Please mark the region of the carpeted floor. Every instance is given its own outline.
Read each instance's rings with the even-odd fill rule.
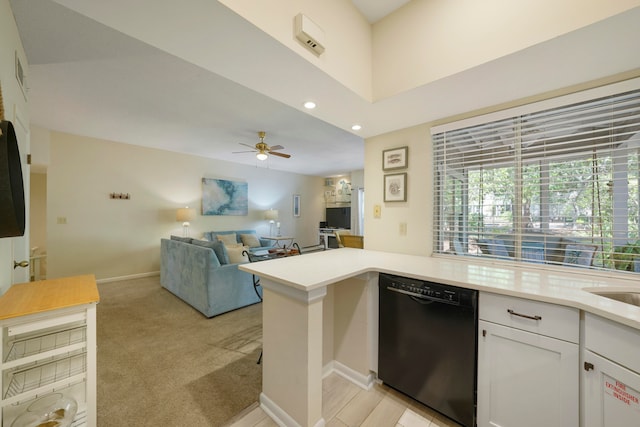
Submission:
[[[262,344],[262,305],[258,304],[208,319],[159,285],[159,276],[132,280],[99,284],[100,300],[97,310],[98,362],[98,426],[220,426],[258,400],[261,387],[261,365],[256,364]]]

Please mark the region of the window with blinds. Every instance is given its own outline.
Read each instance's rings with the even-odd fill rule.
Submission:
[[[575,266],[640,272],[639,196],[640,110],[640,90],[636,90],[546,109],[521,112],[492,121],[459,128],[449,125],[447,130],[433,133],[435,187],[434,252],[464,256],[484,257],[509,261]]]

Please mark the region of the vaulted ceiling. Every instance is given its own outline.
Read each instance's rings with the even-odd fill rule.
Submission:
[[[48,129],[303,174],[327,177],[364,168],[364,138],[546,91],[640,66],[637,51],[632,59],[628,52],[607,51],[599,46],[616,46],[615,41],[629,38],[640,39],[637,28],[629,28],[629,22],[640,22],[640,8],[564,36],[387,99],[371,103],[360,98],[293,52],[214,0],[216,14],[211,17],[219,42],[211,45],[211,54],[224,58],[227,78],[167,53],[74,11],[53,0],[10,0],[29,63],[27,78],[31,123]],[[322,93],[329,100],[320,113],[304,111],[300,106],[286,103],[277,95],[302,84]],[[265,143],[284,146],[291,159],[273,158],[260,163],[252,153],[234,154],[245,149],[240,143],[254,145],[258,140],[257,131],[267,131]],[[352,0],[371,23],[405,4],[406,0]],[[261,75],[282,76],[270,83],[269,92],[253,90],[229,77],[235,73],[259,79]],[[346,107],[361,117],[364,127],[360,132],[352,131],[344,113]],[[592,46],[594,55],[606,55],[606,60],[586,62]],[[540,67],[541,59],[554,64],[555,72]]]

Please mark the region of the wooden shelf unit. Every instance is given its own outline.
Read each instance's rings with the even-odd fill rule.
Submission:
[[[26,410],[27,406],[36,399],[51,392],[58,392],[75,399],[78,404],[78,411],[72,425],[76,427],[82,426],[93,427],[97,425],[96,397],[97,363],[96,308],[99,298],[94,275],[88,275],[40,281],[13,285],[0,299],[0,347],[2,351],[0,361],[0,426],[10,426],[14,419]]]

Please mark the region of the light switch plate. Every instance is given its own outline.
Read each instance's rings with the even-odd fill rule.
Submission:
[[[379,205],[374,205],[374,218],[380,218],[381,216],[381,206]]]

